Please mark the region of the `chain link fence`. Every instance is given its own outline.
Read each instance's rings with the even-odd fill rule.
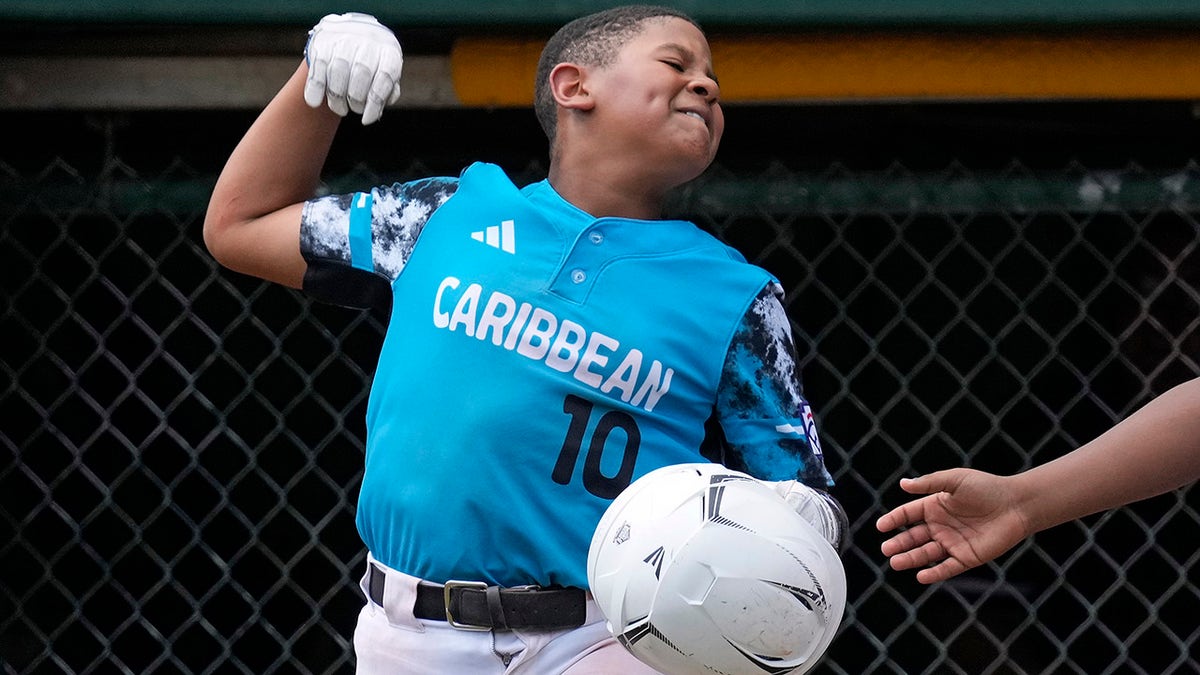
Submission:
[[[731,108],[729,134],[716,167],[673,200],[671,209],[719,235],[782,279],[838,495],[851,515],[853,540],[845,556],[851,602],[839,636],[816,673],[1198,673],[1200,521],[1194,487],[1045,531],[985,568],[929,588],[885,567],[873,521],[903,499],[898,478],[962,464],[1007,474],[1047,460],[1086,442],[1173,385],[1200,374],[1200,185],[1195,118],[1171,105],[1046,105]],[[0,656],[7,671],[25,673],[352,673],[351,633],[361,601],[355,586],[365,558],[352,521],[361,473],[366,394],[383,328],[379,316],[312,303],[299,294],[216,268],[199,234],[211,182],[251,117],[233,113],[93,114],[3,114],[5,141],[0,147],[0,276],[3,280],[0,428]],[[459,169],[473,158],[499,162],[524,182],[544,175],[544,145],[528,111],[395,111],[371,132],[345,124],[329,166],[327,189],[337,191]]]

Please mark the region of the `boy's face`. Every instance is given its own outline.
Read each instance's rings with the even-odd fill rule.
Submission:
[[[604,116],[604,136],[614,152],[631,152],[649,166],[660,167],[666,180],[680,184],[694,178],[704,171],[715,157],[724,128],[724,116],[718,101],[719,89],[712,70],[711,55],[707,41],[701,32],[686,20],[671,18],[646,21],[641,32],[622,48],[615,63],[595,74],[598,88],[593,91],[597,98],[596,114]]]

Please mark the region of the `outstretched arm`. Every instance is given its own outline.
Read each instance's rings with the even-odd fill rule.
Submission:
[[[351,111],[362,113],[364,125],[377,120],[385,105],[398,97],[402,60],[401,49],[392,32],[365,14],[327,15],[311,32],[305,60],[259,116],[232,153],[215,186],[204,224],[204,241],[217,261],[234,270],[299,289],[306,267],[299,248],[299,230],[303,203],[314,195],[341,116]]]
[[[1091,442],[1059,458],[1016,475],[1004,477],[963,468],[949,469],[913,479],[902,479],[901,486],[906,492],[925,496],[896,508],[879,519],[876,528],[885,533],[904,526],[909,528],[882,543],[881,550],[896,571],[928,566],[917,573],[918,582],[929,583],[941,581],[994,559],[1036,532],[1074,519],[1168,492],[1200,479],[1200,378],[1176,386]]]
[[[895,570],[931,566],[916,573],[918,581],[925,583],[941,581],[996,558],[1033,532],[1017,499],[1013,477],[1004,477],[964,468],[956,468],[928,474],[915,479],[903,478],[899,484],[906,492],[927,496],[901,505],[876,521],[879,531],[886,532],[905,526],[909,527],[882,543],[881,550]]]

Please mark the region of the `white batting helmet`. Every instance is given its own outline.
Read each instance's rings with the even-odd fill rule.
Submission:
[[[613,633],[638,659],[667,674],[722,673],[729,675],[804,673],[813,667],[831,643],[843,616],[847,591],[843,566],[834,548],[770,487],[747,475],[716,464],[685,464],[660,468],[634,482],[614,500],[599,523],[590,546],[587,571],[590,587]]]

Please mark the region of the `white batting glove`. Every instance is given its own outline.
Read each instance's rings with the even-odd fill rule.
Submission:
[[[841,504],[828,492],[815,489],[795,480],[777,482],[763,481],[770,486],[800,515],[824,536],[839,554],[843,551],[849,526],[848,518]]]
[[[305,103],[314,108],[327,101],[329,108],[342,117],[350,111],[362,114],[362,124],[369,125],[379,119],[386,105],[395,103],[400,94],[399,82],[403,64],[402,49],[394,34],[370,15],[360,13],[328,14],[310,31],[305,51],[308,73],[304,93]]]

